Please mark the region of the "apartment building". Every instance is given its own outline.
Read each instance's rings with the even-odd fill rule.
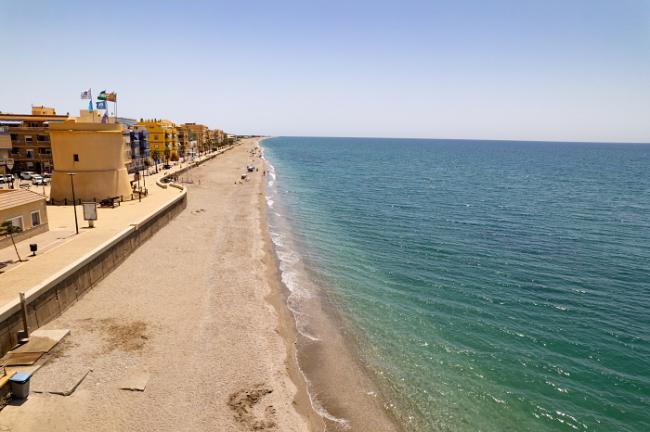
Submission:
[[[14,160],[13,172],[18,173],[24,171],[34,171],[39,173],[51,172],[53,163],[49,129],[49,124],[62,122],[70,117],[66,115],[57,115],[54,108],[42,106],[33,106],[31,114],[16,114],[0,113],[0,127],[9,133],[11,144],[8,157]]]

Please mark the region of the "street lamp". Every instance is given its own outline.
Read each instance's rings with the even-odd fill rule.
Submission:
[[[142,169],[143,173],[142,177],[143,181],[143,186],[146,191],[146,173],[147,169],[146,168],[145,160],[146,159],[142,158]]]
[[[78,222],[76,210],[76,198],[73,178],[76,173],[70,172],[67,173],[70,177],[72,192],[73,206],[74,216],[75,222],[76,234],[79,234]]]
[[[9,170],[11,177],[11,189],[14,189],[14,177],[13,173],[14,161],[13,159],[8,159],[6,163],[6,166]]]

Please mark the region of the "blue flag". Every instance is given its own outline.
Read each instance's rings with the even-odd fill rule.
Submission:
[[[97,109],[101,109],[103,110],[107,109],[106,105],[106,101],[99,101],[97,102],[96,103],[96,107]]]
[[[89,101],[88,108],[88,112],[93,112],[93,108],[92,101],[93,100]]]

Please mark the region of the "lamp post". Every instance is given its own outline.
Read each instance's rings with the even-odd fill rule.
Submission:
[[[78,222],[76,210],[76,198],[73,178],[76,173],[68,172],[70,173],[67,173],[70,177],[72,193],[73,205],[74,216],[75,222],[76,234],[79,234]]]
[[[142,177],[143,181],[143,186],[146,191],[146,173],[147,169],[146,168],[145,160],[143,157],[142,162],[142,167],[143,173]]]
[[[11,189],[14,189],[14,177],[13,173],[14,161],[13,159],[8,159],[6,163],[6,166],[9,170],[11,177]]]

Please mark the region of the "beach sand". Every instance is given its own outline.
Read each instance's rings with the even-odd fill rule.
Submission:
[[[49,329],[68,328],[71,333],[32,380],[32,390],[64,390],[89,370],[87,376],[71,396],[33,393],[21,406],[7,406],[0,414],[0,430],[25,431],[230,431],[249,430],[294,431],[323,430],[322,420],[312,411],[301,375],[296,367],[292,323],[284,310],[273,257],[264,219],[262,170],[249,175],[250,181],[237,182],[252,159],[258,166],[262,161],[249,156],[256,143],[251,140],[191,171],[187,209],[138,249],[73,307],[44,327]],[[124,381],[145,377],[146,388],[144,392],[120,390]]]

